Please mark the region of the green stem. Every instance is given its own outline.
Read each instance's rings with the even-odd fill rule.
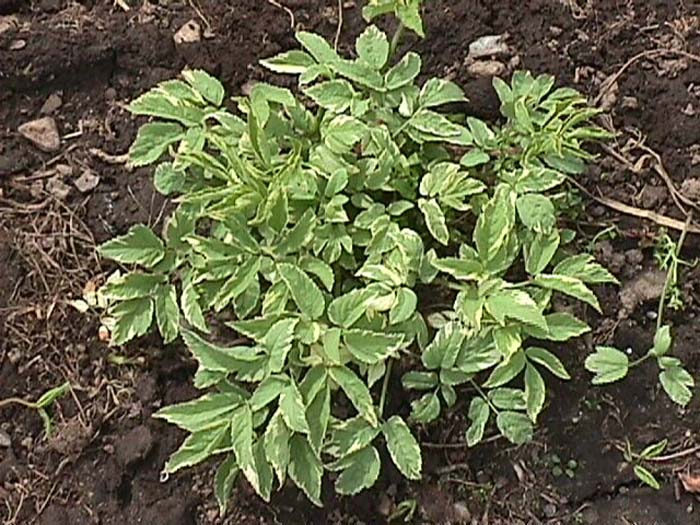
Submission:
[[[39,408],[36,403],[26,401],[20,398],[11,397],[6,399],[0,400],[0,408],[7,405],[12,404],[18,404],[24,406],[28,408],[37,409]]]
[[[389,382],[392,370],[393,361],[389,358],[383,381],[379,405],[379,417],[382,417],[387,395],[388,387]]]
[[[499,410],[493,404],[489,399],[487,396],[474,380],[470,380],[470,382],[476,390],[477,392],[484,400],[489,406],[494,413],[498,415],[499,414]]]
[[[675,256],[671,258],[671,260],[667,274],[657,312],[657,321],[656,330],[658,331],[662,327],[666,298],[672,282],[677,271],[678,260],[680,256],[680,253],[688,231],[688,227],[693,216],[689,215],[686,220],[685,224],[675,250]]]
[[[399,24],[393,36],[390,44],[389,55],[389,59],[393,58],[394,55],[399,45],[404,32],[405,27],[404,27],[403,23],[399,23]]]

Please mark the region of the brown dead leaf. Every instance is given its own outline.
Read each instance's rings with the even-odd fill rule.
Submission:
[[[700,494],[700,476],[688,474],[680,473],[678,475],[681,482],[685,490],[690,493],[696,494]]]

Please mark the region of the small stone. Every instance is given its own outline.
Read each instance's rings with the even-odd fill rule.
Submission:
[[[0,430],[0,448],[10,448],[12,443],[9,434],[3,430]]]
[[[377,510],[380,515],[385,516],[389,516],[392,510],[392,502],[386,494],[382,494],[379,501]]]
[[[74,181],[75,187],[82,193],[86,193],[94,189],[98,185],[100,181],[100,177],[94,174],[88,170],[85,170],[79,178]]]
[[[700,179],[696,178],[687,178],[682,182],[680,190],[682,194],[686,197],[692,200],[700,201]]]
[[[477,61],[470,64],[467,69],[470,74],[475,77],[488,77],[501,76],[506,70],[506,66],[501,62],[493,60],[488,60],[484,61]]]
[[[543,506],[543,510],[544,514],[547,518],[551,518],[554,517],[557,513],[557,508],[554,504],[550,503],[548,503]]]
[[[644,259],[643,252],[639,249],[630,249],[625,252],[625,257],[627,262],[631,265],[638,265],[642,263]]]
[[[19,24],[16,16],[0,16],[0,35],[9,31],[17,29]]]
[[[583,522],[587,525],[591,525],[598,524],[600,516],[598,512],[595,508],[591,507],[587,507],[582,511],[581,516]]]
[[[49,114],[53,113],[59,109],[62,105],[62,98],[56,93],[52,93],[46,100],[42,106],[40,110],[40,114]]]
[[[469,46],[468,58],[472,60],[484,57],[504,54],[508,54],[510,50],[505,40],[508,36],[508,34],[501,34],[499,35],[485,35],[472,42]]]
[[[144,459],[153,446],[153,437],[149,428],[144,425],[141,425],[134,428],[125,435],[121,439],[116,445],[115,450],[117,462],[123,466],[128,466]]]
[[[26,47],[27,43],[25,40],[21,39],[17,39],[12,42],[11,43],[9,47],[10,50],[15,51],[20,50]]]
[[[470,521],[472,516],[470,511],[466,503],[461,501],[459,501],[454,503],[453,507],[454,515],[455,519],[460,523],[466,523]]]
[[[623,96],[622,98],[622,102],[621,104],[624,109],[634,110],[639,108],[639,102],[637,98],[632,96]]]
[[[640,206],[645,209],[654,209],[665,201],[668,195],[668,192],[666,188],[662,186],[657,186],[646,184],[641,191],[640,200]]]
[[[71,190],[70,186],[64,183],[62,179],[58,176],[54,176],[47,181],[46,186],[46,190],[60,200],[65,200],[68,196]]]
[[[191,19],[182,26],[175,34],[173,38],[176,44],[180,44],[195,43],[201,41],[202,35],[201,25],[195,20]]]
[[[105,99],[111,101],[111,100],[115,100],[117,97],[117,93],[115,88],[111,87],[105,90]]]
[[[60,147],[60,138],[57,126],[55,120],[51,117],[45,117],[21,124],[18,128],[18,132],[37,147],[43,151],[48,152],[56,152]]]

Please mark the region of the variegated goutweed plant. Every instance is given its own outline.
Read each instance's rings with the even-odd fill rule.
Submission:
[[[506,438],[516,444],[528,441],[547,397],[544,374],[570,378],[551,345],[581,335],[590,327],[569,313],[551,311],[552,293],[565,294],[600,309],[589,284],[616,282],[613,276],[588,256],[567,250],[572,233],[557,227],[567,176],[581,173],[590,157],[581,144],[607,135],[590,121],[597,114],[574,89],[554,88],[554,78],[517,72],[510,83],[494,80],[504,118],[500,126],[440,112],[440,105],[465,100],[461,88],[449,81],[434,77],[417,86],[422,59],[412,51],[394,61],[391,41],[376,26],[369,26],[356,41],[356,59],[343,58],[320,35],[298,32],[300,47],[261,62],[271,71],[299,75],[299,93],[261,82],[229,112],[222,84],[203,71],[184,71],[181,80],[165,81],[130,104],[131,113],[155,118],[141,128],[129,154],[135,167],[156,163],[154,187],[178,203],[161,235],[141,225],[101,246],[101,254],[133,269],[112,275],[100,291],[113,344],[121,345],[156,326],[166,343],[181,336],[199,365],[194,381],[202,397],[160,410],[157,415],[190,433],[165,466],[165,474],[220,457],[215,491],[223,512],[236,477],[241,474],[265,501],[289,479],[319,506],[324,472],[332,471],[337,493],[351,495],[375,484],[381,470],[379,447],[385,446],[398,470],[409,479],[421,478],[421,448],[406,419],[386,408],[392,366],[400,368],[405,389],[419,392],[411,406],[410,423],[428,423],[465,395],[471,422],[466,438],[470,447],[480,442],[491,419]],[[364,8],[366,18],[393,11],[410,28],[422,33],[417,0],[379,0]],[[440,301],[453,305],[435,310]]]

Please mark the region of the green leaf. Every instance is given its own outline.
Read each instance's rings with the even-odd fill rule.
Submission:
[[[192,433],[203,431],[226,421],[230,421],[230,414],[242,403],[242,397],[227,393],[217,393],[215,394],[207,394],[194,400],[165,407],[155,413],[153,417],[162,419]]]
[[[553,374],[561,379],[566,380],[572,379],[559,358],[549,351],[543,348],[537,347],[531,347],[524,351],[528,360],[546,368]]]
[[[380,432],[380,428],[370,426],[364,418],[356,417],[347,420],[334,423],[333,430],[332,446],[328,448],[332,454],[337,457],[348,455],[360,450],[371,444]]]
[[[335,488],[337,493],[342,495],[351,496],[356,494],[365,489],[372,487],[378,478],[381,467],[381,463],[378,451],[373,446],[368,446],[359,451],[344,457],[337,465],[343,468],[335,483]]]
[[[432,265],[440,271],[450,274],[456,279],[461,280],[478,280],[482,275],[484,271],[482,264],[476,260],[467,260],[450,257],[433,260]]]
[[[385,77],[385,83],[387,90],[392,91],[412,82],[417,77],[420,72],[422,63],[420,56],[414,52],[409,52],[395,65],[388,71]]]
[[[157,294],[163,285],[165,280],[164,276],[156,274],[146,274],[139,272],[131,272],[115,278],[110,278],[105,285],[100,291],[104,298],[116,301],[121,301],[153,296]]]
[[[355,93],[350,83],[345,80],[340,79],[323,82],[315,85],[304,90],[304,93],[308,96],[320,107],[337,113],[341,113],[347,110],[350,106],[353,100]]]
[[[560,292],[571,296],[592,306],[596,311],[601,312],[599,303],[594,293],[578,278],[562,275],[540,274],[534,278],[533,283],[544,288]]]
[[[443,366],[451,367],[457,354],[458,354],[465,336],[465,335],[458,322],[449,322],[442,327],[436,334],[433,340],[423,352],[421,358],[424,366],[429,369],[437,369]]]
[[[158,160],[168,149],[170,145],[184,138],[184,133],[182,128],[179,124],[164,122],[145,123],[139,130],[136,138],[129,150],[129,159],[131,164],[137,167],[150,164]]]
[[[662,371],[659,375],[659,380],[664,390],[674,403],[684,407],[691,401],[695,384],[693,377],[682,367],[676,366]]]
[[[402,384],[405,389],[414,390],[429,390],[436,387],[439,384],[436,372],[427,372],[411,371],[406,373],[402,377]]]
[[[554,206],[549,198],[540,194],[526,194],[518,197],[516,204],[516,208],[521,221],[523,225],[532,230],[539,232],[548,232],[556,225],[556,219]]]
[[[261,266],[261,258],[256,256],[251,256],[244,262],[236,267],[233,274],[220,288],[213,301],[214,310],[218,312],[222,310],[249,288],[257,277]]]
[[[490,161],[490,156],[486,153],[477,149],[475,149],[468,152],[460,158],[460,164],[466,168],[470,168],[484,164]]]
[[[149,268],[154,266],[160,262],[165,255],[165,249],[162,241],[148,228],[142,225],[136,225],[130,229],[128,233],[122,236],[113,239],[101,245],[98,249],[102,256],[123,264],[137,264]]]
[[[503,362],[495,368],[483,386],[489,388],[493,388],[501,386],[508,383],[514,378],[522,372],[526,364],[525,355],[523,351],[518,351],[508,360]]]
[[[400,416],[395,415],[388,419],[381,428],[392,460],[402,474],[408,479],[417,480],[421,479],[422,461],[420,446],[406,424]]]
[[[500,324],[505,325],[505,318],[515,319],[526,324],[531,325],[544,331],[547,331],[547,323],[545,318],[540,311],[537,305],[530,295],[524,291],[513,289],[503,289],[489,296],[486,301],[486,307],[489,312]]]
[[[273,483],[273,474],[272,469],[265,455],[263,440],[258,440],[253,447],[253,454],[252,461],[241,467],[246,478],[256,492],[264,501],[269,502]]]
[[[305,413],[306,408],[303,401],[301,394],[294,383],[289,383],[282,391],[280,395],[279,407],[285,422],[288,427],[295,432],[309,434],[309,426],[306,420]]]
[[[310,427],[309,438],[309,442],[314,450],[319,454],[323,448],[330,419],[331,409],[330,403],[331,399],[330,389],[324,374],[322,383],[320,389],[307,405],[306,412],[306,418]]]
[[[383,283],[391,287],[401,286],[403,283],[403,278],[399,273],[381,264],[366,264],[357,271],[356,276]]]
[[[466,432],[466,439],[468,447],[473,447],[481,441],[490,415],[490,409],[485,400],[479,397],[472,398],[469,408],[468,415],[471,423]]]
[[[584,334],[590,331],[590,327],[585,323],[569,313],[562,312],[550,314],[545,317],[548,329],[546,331],[530,326],[525,329],[531,335],[539,339],[554,341],[566,341],[570,339]]]
[[[449,103],[466,101],[463,91],[458,85],[450,81],[437,78],[431,78],[425,83],[421,89],[419,97],[419,106],[423,108],[428,108]]]
[[[220,81],[203,70],[186,70],[181,73],[183,77],[192,87],[196,91],[207,101],[214,105],[219,106],[222,104],[225,93],[224,88]]]
[[[642,459],[652,459],[659,456],[666,448],[668,444],[668,439],[663,439],[663,440],[648,446],[639,454]]]
[[[598,346],[595,353],[588,356],[585,361],[585,368],[596,375],[592,380],[592,384],[605,384],[617,381],[623,378],[628,374],[629,362],[627,355],[623,352],[612,347]]]
[[[229,372],[237,370],[242,362],[251,362],[256,360],[259,356],[255,349],[245,346],[227,347],[223,347],[210,343],[191,331],[183,330],[182,335],[186,345],[202,369],[219,372]]]
[[[301,50],[293,50],[281,53],[273,57],[259,61],[262,65],[273,72],[285,74],[303,74],[307,69],[316,64],[312,56]]]
[[[128,108],[130,112],[136,115],[143,115],[155,117],[167,120],[175,120],[188,127],[194,127],[199,125],[204,117],[203,109],[194,107],[190,105],[184,105],[174,100],[163,88],[157,87],[140,96],[131,102]]]
[[[168,285],[161,288],[155,299],[155,311],[157,324],[165,344],[172,342],[179,335],[179,310],[177,302],[177,293],[174,285]]]
[[[308,256],[303,258],[299,262],[300,268],[307,272],[312,274],[319,278],[319,279],[327,291],[331,292],[335,282],[335,275],[332,267],[320,259]]]
[[[323,471],[323,467],[320,460],[316,455],[305,437],[298,435],[294,435],[290,442],[290,449],[289,476],[293,481],[307,496],[316,506],[322,506],[321,499],[321,487]]]
[[[199,301],[200,297],[196,290],[189,273],[183,280],[182,293],[180,300],[180,305],[184,318],[194,327],[204,332],[208,332],[208,330]]]
[[[200,432],[194,433],[187,437],[179,449],[171,455],[164,467],[164,473],[171,474],[183,468],[196,465],[204,461],[213,455],[223,452],[227,449],[222,446],[226,441],[230,430],[228,424],[220,424],[219,426]]]
[[[365,314],[369,303],[373,296],[365,287],[361,289],[355,289],[333,300],[328,307],[328,316],[331,322],[336,325],[345,328],[349,328]]]
[[[424,133],[438,137],[455,137],[460,135],[461,128],[439,113],[426,109],[422,109],[415,113],[411,118],[409,122],[412,127]]]
[[[436,420],[440,414],[440,402],[438,396],[434,393],[428,393],[416,400],[411,402],[411,406],[412,408],[410,418],[415,423],[427,424]]]
[[[374,69],[379,70],[383,68],[387,61],[389,56],[389,43],[386,35],[375,26],[373,25],[367,27],[356,41],[356,50],[359,58]]]
[[[253,254],[259,253],[260,249],[259,243],[257,241],[251,234],[250,228],[246,222],[239,217],[233,214],[227,216],[224,222],[231,236],[231,241],[243,250]]]
[[[277,266],[280,276],[287,286],[294,301],[300,311],[312,319],[317,319],[324,313],[325,307],[325,301],[321,290],[305,272],[297,267],[289,263],[279,263]]]
[[[327,64],[339,60],[339,58],[337,54],[324,38],[316,34],[301,31],[296,33],[296,38],[300,43],[313,57],[319,64]]]
[[[664,325],[655,332],[654,340],[654,344],[651,352],[655,356],[659,357],[665,355],[670,350],[672,342],[672,338],[669,325]]]
[[[230,455],[227,459],[222,462],[218,468],[215,477],[215,494],[219,507],[219,512],[222,517],[226,513],[234,484],[240,470],[238,466],[237,461],[234,455]]]
[[[258,484],[254,482],[256,476],[250,476],[251,472],[250,467],[254,465],[253,448],[254,433],[253,424],[253,417],[251,409],[249,405],[244,403],[233,407],[230,417],[231,427],[232,447],[236,457],[238,465],[241,467],[244,473],[254,487]]]
[[[116,322],[111,334],[111,343],[118,346],[122,345],[136,337],[139,337],[145,334],[151,326],[154,312],[154,305],[152,299],[148,298],[139,298],[118,303],[112,308],[109,311],[110,316],[115,318]]]
[[[506,410],[525,410],[527,405],[526,404],[525,394],[523,390],[512,388],[496,388],[489,392],[488,397],[491,402],[496,408]]]
[[[394,354],[403,346],[404,337],[400,334],[387,334],[365,330],[351,329],[343,332],[343,339],[347,349],[357,360],[363,363],[372,365],[383,361]]]
[[[497,416],[496,422],[499,430],[509,441],[516,445],[521,445],[531,441],[534,433],[533,425],[526,415],[518,412],[506,411],[502,411]]]
[[[536,368],[528,363],[525,370],[525,394],[527,405],[527,413],[533,423],[536,423],[538,415],[542,410],[544,406],[546,394],[546,388],[544,380]]]
[[[273,375],[260,382],[249,400],[250,407],[255,412],[261,410],[278,398],[289,383],[289,378],[284,375]]]
[[[409,29],[413,31],[421,37],[425,36],[422,19],[420,11],[421,4],[421,0],[405,0],[405,2],[400,2],[396,4],[396,13],[401,22]]]
[[[477,221],[473,236],[479,255],[483,262],[491,261],[496,256],[506,243],[515,223],[515,193],[508,187],[504,185],[498,185],[493,197],[482,210]]]
[[[594,284],[611,283],[618,283],[617,279],[607,270],[602,266],[596,262],[592,256],[588,254],[580,254],[569,257],[560,262],[555,268],[553,273],[557,275],[564,275],[577,278],[586,283]]]
[[[418,200],[418,206],[423,215],[426,222],[426,225],[432,236],[442,244],[447,246],[449,239],[449,233],[443,212],[436,199],[431,199],[427,200],[422,198]]]
[[[638,479],[650,487],[656,490],[660,490],[661,486],[652,473],[645,467],[641,465],[634,465],[633,470]]]
[[[538,274],[544,271],[551,261],[559,248],[560,242],[560,236],[559,232],[556,228],[548,233],[535,233],[534,237],[529,244],[524,244],[524,253],[527,272],[532,275]]]
[[[408,320],[412,317],[416,310],[418,300],[416,294],[409,288],[402,287],[397,290],[395,300],[389,312],[389,324],[394,325]]]
[[[378,419],[370,392],[366,385],[361,381],[353,371],[346,367],[335,366],[328,368],[329,375],[338,385],[343,391],[361,416],[372,426],[378,426]]]
[[[186,172],[175,169],[172,163],[164,162],[157,166],[154,173],[154,186],[158,192],[167,196],[182,191],[187,179]]]
[[[293,433],[286,425],[279,409],[272,417],[268,424],[263,438],[265,454],[272,467],[276,474],[280,487],[284,485],[288,466],[290,461],[290,443]]]
[[[519,326],[507,326],[493,329],[493,339],[496,347],[506,361],[508,359],[514,354],[521,349],[522,343],[521,330]]]
[[[341,114],[332,119],[324,129],[323,137],[326,145],[334,152],[340,154],[344,154],[350,151],[355,145],[358,142],[364,138],[368,131],[367,126],[360,120],[347,115]]]
[[[357,84],[371,89],[377,91],[384,91],[383,80],[381,75],[375,70],[361,61],[340,60],[332,64],[332,68],[339,74],[347,78]]]
[[[291,349],[296,326],[300,320],[291,318],[280,320],[274,323],[261,341],[269,355],[269,361],[268,365],[271,372],[276,373],[281,372],[284,368],[288,354]]]

